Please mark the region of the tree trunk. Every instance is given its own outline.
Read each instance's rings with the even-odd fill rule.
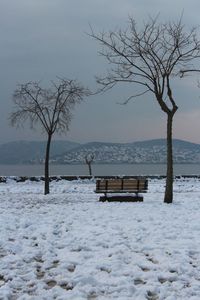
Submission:
[[[50,148],[52,135],[50,134],[48,134],[48,138],[46,146],[45,164],[45,180],[44,195],[49,194],[50,190],[49,192],[49,164]]]
[[[172,136],[172,131],[173,115],[175,114],[171,113],[168,113],[167,116],[167,165],[166,184],[164,200],[165,203],[172,203],[173,201],[173,155]]]
[[[92,176],[92,174],[91,163],[88,164],[89,170],[89,175]]]

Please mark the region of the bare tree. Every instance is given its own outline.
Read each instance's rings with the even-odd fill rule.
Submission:
[[[89,154],[85,155],[85,162],[88,166],[89,171],[89,175],[92,176],[92,170],[91,165],[94,160],[95,157],[94,154]]]
[[[72,111],[76,103],[78,103],[83,100],[83,97],[89,95],[89,91],[80,84],[74,80],[61,79],[51,82],[51,88],[44,88],[37,82],[29,82],[18,86],[14,93],[13,99],[15,106],[14,112],[11,113],[10,120],[12,126],[17,126],[22,125],[28,120],[32,129],[38,123],[40,126],[47,135],[47,139],[45,159],[45,181],[44,194],[49,194],[49,162],[50,148],[52,137],[55,132],[60,133],[64,133],[69,129],[69,125],[72,118]]]
[[[100,54],[106,59],[111,66],[111,68],[104,77],[97,77],[97,81],[101,86],[101,91],[105,91],[113,87],[119,83],[129,83],[135,85],[135,92],[123,103],[127,103],[132,99],[143,95],[147,93],[151,93],[157,101],[161,109],[167,115],[167,169],[166,184],[164,202],[169,203],[173,203],[173,163],[172,130],[173,118],[178,108],[174,96],[174,90],[172,87],[173,80],[177,77],[181,78],[181,70],[188,69],[194,61],[200,57],[200,42],[197,36],[197,29],[193,28],[186,32],[181,18],[178,22],[159,23],[157,18],[153,19],[149,18],[147,22],[143,25],[142,29],[138,29],[136,22],[133,18],[129,18],[129,27],[125,30],[119,30],[96,34],[91,28],[91,37],[98,41],[102,47]]]

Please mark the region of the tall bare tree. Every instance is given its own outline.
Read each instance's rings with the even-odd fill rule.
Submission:
[[[80,84],[74,80],[61,79],[51,82],[51,88],[44,88],[37,82],[29,82],[24,84],[20,84],[14,93],[13,100],[15,105],[14,112],[11,113],[10,120],[12,126],[17,126],[22,125],[28,120],[32,129],[37,123],[47,135],[47,139],[44,170],[45,176],[44,194],[49,194],[49,164],[50,148],[52,137],[55,132],[60,133],[64,133],[69,129],[69,125],[72,118],[72,111],[75,105],[83,100],[84,96],[89,96],[89,91]]]
[[[178,108],[174,96],[174,89],[172,85],[173,80],[183,74],[183,69],[191,69],[191,64],[200,57],[200,41],[197,35],[197,29],[193,28],[187,31],[182,23],[182,18],[177,22],[172,22],[160,23],[157,18],[153,19],[149,18],[147,22],[143,25],[142,29],[139,29],[134,19],[130,16],[129,21],[129,27],[125,30],[119,30],[100,33],[96,33],[91,29],[91,37],[98,41],[102,47],[100,53],[108,62],[111,68],[104,77],[97,77],[97,81],[101,86],[101,90],[104,91],[114,87],[117,83],[129,83],[135,85],[135,93],[131,95],[124,103],[128,103],[132,99],[143,95],[150,92],[153,95],[161,109],[167,115],[167,169],[166,184],[164,202],[169,203],[173,203],[173,163],[172,130],[173,118]]]

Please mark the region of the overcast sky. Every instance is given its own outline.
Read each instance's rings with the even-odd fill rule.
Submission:
[[[1,113],[0,124],[0,143],[16,140],[41,140],[45,138],[39,131],[31,131],[25,128],[18,130],[9,126],[8,116],[12,109],[12,96],[17,84],[29,81],[40,81],[46,85],[57,76],[76,79],[92,89],[96,86],[94,75],[104,74],[108,67],[103,58],[98,55],[99,45],[86,34],[90,31],[89,24],[98,32],[104,30],[119,28],[126,28],[129,15],[133,16],[140,24],[148,15],[155,16],[160,12],[160,20],[176,20],[183,13],[183,21],[188,27],[200,25],[200,0],[81,0],[0,0],[0,88]],[[133,101],[124,106],[116,104],[131,92],[131,88],[121,87],[104,94],[89,98],[76,107],[70,129],[66,136],[56,137],[56,139],[65,139],[80,142],[98,141],[127,142],[165,137],[166,127],[165,116],[161,111],[151,94]],[[174,120],[174,137],[200,143],[200,91],[197,87],[197,77],[188,77],[175,85],[175,95],[179,108]]]

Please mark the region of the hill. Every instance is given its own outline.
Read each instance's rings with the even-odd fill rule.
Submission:
[[[45,153],[46,142],[42,141],[13,141],[15,142],[11,142],[4,144],[0,145],[0,164],[15,164],[36,163],[40,163],[43,161]],[[67,141],[52,141],[51,150],[51,156],[57,155],[61,153],[65,152],[79,145],[78,143]]]
[[[155,140],[144,141],[138,142],[120,144],[122,143],[104,143],[96,142],[88,143],[83,145],[79,145],[78,147],[64,153],[62,155],[54,156],[51,163],[70,164],[75,164],[84,163],[84,159],[85,155],[91,153],[95,155],[95,162],[100,164],[104,163],[108,164],[129,163],[166,163],[166,139],[157,139]],[[173,142],[174,154],[174,163],[200,163],[200,145],[180,140],[175,139]]]
[[[115,143],[93,142],[83,144],[67,141],[54,141],[52,142],[50,162],[56,164],[80,164],[85,163],[84,159],[87,154],[95,154],[95,159],[94,163],[100,164],[143,163],[166,163],[166,139],[156,139],[154,140],[143,141],[131,143]],[[33,164],[42,163],[44,159],[46,142],[30,141],[17,141],[0,145],[0,164]],[[200,145],[176,139],[173,141],[174,155],[174,163],[200,163]]]

